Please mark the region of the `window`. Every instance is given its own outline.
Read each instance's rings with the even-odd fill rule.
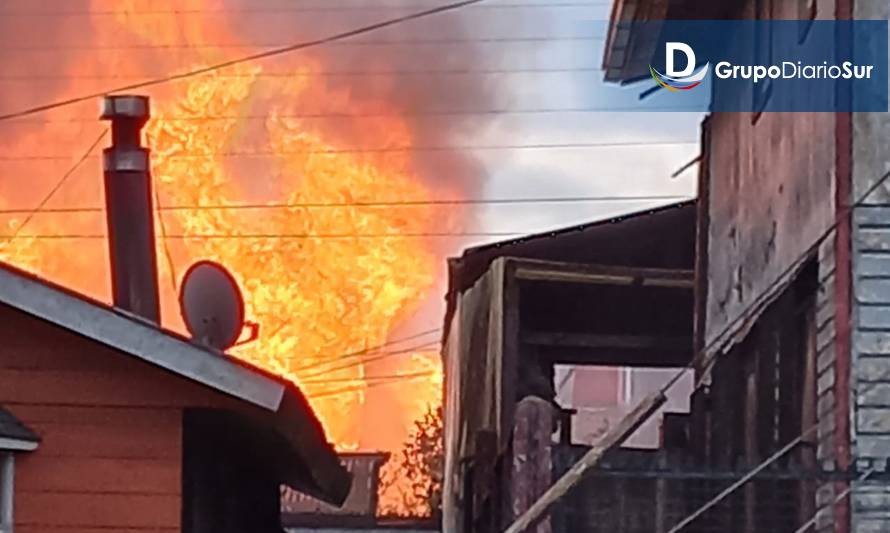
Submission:
[[[756,25],[754,39],[754,63],[760,65],[771,65],[773,54],[773,39],[772,28],[760,22],[772,20],[772,0],[755,0],[755,15]],[[772,93],[772,81],[769,77],[753,85],[753,108],[752,123],[756,123],[763,111],[766,107]]]
[[[799,42],[805,41],[813,22],[816,18],[818,9],[817,6],[818,0],[797,0],[798,9],[797,17],[799,21],[799,30],[798,34]]]
[[[14,479],[14,454],[10,451],[0,451],[0,532],[5,533],[13,533]]]

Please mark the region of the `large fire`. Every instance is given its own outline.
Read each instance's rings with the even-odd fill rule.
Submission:
[[[146,144],[151,148],[154,183],[162,209],[156,221],[164,324],[182,330],[176,299],[177,283],[189,264],[206,257],[226,265],[238,279],[245,295],[248,318],[261,326],[258,340],[234,349],[234,354],[296,381],[305,391],[331,438],[342,450],[369,448],[397,451],[426,407],[441,402],[441,371],[431,335],[391,347],[396,354],[384,357],[375,352],[344,357],[412,333],[404,325],[419,308],[441,273],[435,243],[415,235],[442,231],[445,214],[426,204],[407,207],[342,206],[346,204],[430,199],[432,192],[411,167],[411,130],[386,102],[372,101],[327,84],[320,59],[305,52],[274,61],[276,76],[265,75],[269,65],[256,61],[151,89],[153,118],[146,127]],[[210,23],[199,16],[177,17],[166,2],[146,0],[117,1],[112,4],[116,16],[108,17],[109,3],[94,1],[94,44],[106,48],[102,53],[86,51],[72,70],[67,91],[74,95],[95,89],[83,75],[116,72],[134,78],[156,76],[158,65],[181,71],[255,52],[250,47],[232,48],[239,38],[218,16]],[[102,213],[39,215],[18,238],[0,243],[0,257],[106,301],[110,298],[107,277],[95,273],[108,262],[104,240],[48,239],[28,235],[102,232]],[[82,119],[92,119],[83,108],[57,111],[44,127],[13,147],[22,154],[40,153],[51,142],[73,154],[51,170],[60,176],[89,144]],[[71,206],[95,205],[100,173],[95,155],[87,160],[81,182],[95,185],[68,188],[53,204]],[[346,116],[342,121],[320,121],[305,117],[309,110]],[[276,203],[275,208],[171,208],[245,204]],[[216,4],[190,2],[191,11],[212,13]],[[15,231],[24,215],[5,220],[7,232]],[[0,197],[0,207],[22,207],[15,198]],[[391,147],[395,149],[361,151],[361,147]],[[415,234],[407,237],[381,237],[390,234]],[[151,46],[171,47],[159,52]]]

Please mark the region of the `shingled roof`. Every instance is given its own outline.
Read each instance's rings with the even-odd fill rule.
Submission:
[[[0,450],[30,451],[36,448],[40,440],[39,436],[15,417],[14,415],[2,407],[0,407]]]

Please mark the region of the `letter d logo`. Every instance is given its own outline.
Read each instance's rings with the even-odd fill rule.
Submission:
[[[679,42],[666,42],[666,76],[681,78],[689,76],[693,73],[695,66],[695,54],[691,47],[687,44]],[[678,72],[674,67],[674,59],[677,51],[685,54],[687,62],[684,70]]]

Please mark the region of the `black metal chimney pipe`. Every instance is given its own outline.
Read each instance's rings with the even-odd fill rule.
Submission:
[[[111,121],[112,145],[103,151],[104,179],[112,281],[113,301],[115,306],[156,323],[160,322],[157,267],[153,218],[153,202],[148,149],[141,145],[141,131],[149,116],[149,98],[144,96],[121,95],[104,97],[101,119]]]

